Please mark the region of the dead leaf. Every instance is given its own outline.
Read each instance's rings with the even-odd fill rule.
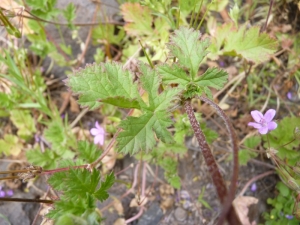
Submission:
[[[117,153],[115,152],[113,148],[111,148],[111,149],[108,153],[102,160],[101,162],[103,163],[102,169],[103,173],[105,173],[112,169],[114,166],[116,162],[117,157]]]
[[[126,225],[125,220],[124,218],[119,218],[112,224],[115,225]]]
[[[113,205],[119,216],[120,215],[124,215],[124,209],[120,200],[116,198],[112,198],[114,199]]]
[[[78,104],[76,100],[71,96],[70,99],[70,111],[75,113],[79,113],[80,111],[79,105]]]
[[[148,202],[148,198],[144,196],[145,197],[143,197],[136,195],[134,199],[132,199],[130,203],[130,207],[138,207],[143,206]]]
[[[15,16],[11,19],[10,20],[11,23],[17,27],[21,32],[22,29],[22,33],[25,34],[33,33],[33,32],[28,25],[28,23],[29,19],[25,19],[27,18],[17,16],[17,14],[21,14],[28,17],[32,17],[28,13],[23,10],[23,6],[18,4],[16,1],[10,0],[1,0],[0,3],[0,7],[9,11],[6,11],[10,13],[10,14],[14,13]],[[22,27],[19,26],[23,25],[22,26]]]
[[[259,200],[256,198],[249,196],[239,196],[233,201],[233,205],[243,225],[257,225],[256,219],[259,217],[259,213],[257,205]]]

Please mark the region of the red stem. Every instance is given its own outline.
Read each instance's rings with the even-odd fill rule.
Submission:
[[[222,211],[219,217],[218,225],[222,225],[223,224],[226,217],[227,217],[228,221],[233,224],[238,224],[239,220],[232,205],[232,201],[234,200],[237,185],[239,169],[238,158],[238,141],[233,127],[232,124],[227,116],[221,108],[215,103],[209,99],[204,97],[199,97],[199,99],[207,103],[213,107],[221,118],[222,118],[224,122],[231,142],[233,155],[233,170],[230,188],[229,187],[229,192],[225,202],[224,202]]]
[[[208,145],[205,137],[195,116],[190,100],[186,100],[188,101],[185,101],[184,106],[186,112],[189,118],[191,125],[193,129],[200,148],[203,154],[206,163],[210,174],[217,191],[218,196],[221,202],[222,203],[223,203],[227,194],[227,189],[224,181],[222,176],[219,171],[219,169],[213,155],[212,154]]]

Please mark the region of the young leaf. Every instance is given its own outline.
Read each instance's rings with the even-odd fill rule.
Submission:
[[[159,65],[155,68],[162,77],[162,81],[166,84],[179,84],[179,87],[184,87],[190,82],[190,78],[182,68],[176,63],[175,63],[170,66],[166,64]]]
[[[195,82],[200,86],[205,87],[210,87],[218,89],[221,89],[226,81],[227,81],[228,75],[226,71],[216,68],[209,68],[205,73],[198,78],[197,78]]]
[[[23,146],[22,145],[19,141],[18,137],[10,134],[5,134],[3,139],[0,140],[0,154],[3,153],[6,155],[12,155],[17,156],[21,151]]]
[[[80,141],[78,144],[78,152],[80,153],[79,157],[88,163],[92,163],[93,162],[101,155],[101,151],[97,148],[97,146],[87,141]]]
[[[171,36],[171,42],[168,46],[173,56],[177,58],[180,65],[190,70],[191,78],[193,81],[197,74],[200,64],[207,53],[206,49],[209,45],[209,40],[205,39],[204,41],[200,41],[201,34],[197,31],[181,26],[179,30],[175,30],[175,35]]]
[[[57,121],[55,120],[48,124],[48,128],[44,131],[44,138],[52,144],[52,148],[56,150],[56,149],[60,149],[61,152],[63,152],[61,148],[66,148],[68,142],[68,138],[71,138],[67,136],[67,132],[62,123],[59,121]]]
[[[128,3],[130,2],[121,5],[121,12],[126,23],[124,27],[125,30],[128,34],[136,36],[147,35],[153,35],[152,22],[152,18],[150,9],[148,7],[142,6],[138,3]]]
[[[40,152],[42,151],[35,149],[37,150],[32,150],[26,151],[26,155],[27,159],[31,164],[43,167],[43,169],[52,169],[56,167],[57,167],[58,156],[52,151],[48,149],[45,149],[44,152]]]
[[[10,112],[11,116],[10,118],[14,124],[18,129],[18,136],[19,136],[26,139],[27,138],[29,138],[35,131],[36,133],[35,123],[29,111],[23,110],[13,110]]]
[[[109,196],[108,192],[106,191],[113,185],[115,181],[115,178],[113,173],[107,175],[105,181],[101,182],[100,187],[94,194],[95,197],[102,202],[102,201],[106,200]]]
[[[120,45],[120,42],[124,39],[125,33],[123,29],[120,30],[116,36],[115,31],[116,26],[111,24],[98,24],[100,25],[94,28],[92,33],[93,43],[109,43],[117,45]],[[102,49],[101,52],[103,52]]]
[[[68,4],[65,10],[62,11],[63,14],[69,24],[69,26],[71,26],[71,22],[75,19],[76,15],[76,8],[75,6],[72,2]]]
[[[94,65],[96,64],[85,66],[87,68],[76,71],[74,75],[69,77],[68,84],[71,88],[73,92],[80,95],[79,102],[83,106],[91,107],[89,109],[95,109],[101,105],[101,102],[98,101],[109,98],[118,98],[122,97],[125,99],[135,102],[141,102],[142,101],[140,97],[136,83],[133,83],[133,75],[129,71],[125,71],[122,69],[122,65],[115,63],[104,63],[106,64]],[[123,106],[123,100],[119,103]],[[117,104],[116,100],[113,104]]]
[[[75,195],[79,198],[86,198],[87,193],[91,195],[96,191],[97,186],[100,179],[100,172],[97,170],[93,170],[91,174],[87,169],[71,169],[67,172],[59,172],[52,175],[48,180],[48,182],[54,189],[64,191],[64,195],[70,197],[75,196]]]
[[[55,201],[54,205],[54,209],[51,210],[46,216],[49,218],[54,219],[58,219],[59,217],[69,213],[80,216],[88,209],[88,205],[85,199],[78,198],[74,197],[70,199],[70,198],[61,197],[61,199],[57,201]]]

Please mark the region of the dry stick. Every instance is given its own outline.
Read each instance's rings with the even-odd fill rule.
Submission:
[[[266,31],[267,25],[268,25],[268,21],[270,16],[274,1],[275,0],[270,0],[270,6],[268,12],[268,13],[265,24],[264,25],[261,29],[260,32],[261,33],[265,31]]]
[[[37,203],[41,203],[52,204],[55,202],[51,200],[39,199],[31,199],[15,198],[0,198],[0,201],[15,202],[22,202]]]
[[[31,225],[35,225],[36,222],[39,216],[40,212],[42,209],[43,205],[41,203],[37,213],[36,214],[33,221]],[[49,193],[50,189],[48,186],[47,191],[44,196],[45,198]]]
[[[239,169],[238,162],[238,143],[236,135],[233,127],[228,117],[227,116],[219,106],[212,101],[207,98],[203,97],[199,97],[199,99],[207,103],[213,107],[221,118],[222,118],[225,124],[225,126],[228,132],[228,135],[230,139],[233,151],[233,172],[232,176],[231,183],[227,199],[223,205],[223,211],[222,211],[219,219],[218,224],[222,225],[228,212],[230,213],[229,218],[229,220],[231,220],[230,218],[238,217],[237,216],[232,206],[232,202],[235,196],[236,186],[238,179],[238,173]]]
[[[262,174],[258,175],[254,177],[246,183],[244,187],[239,194],[239,196],[243,196],[243,195],[246,191],[249,186],[254,182],[267,176],[273,174],[275,174],[275,171],[270,171],[266,172]]]
[[[143,197],[144,198],[140,203],[140,204],[145,200],[145,195],[146,179],[146,162],[144,162],[143,165],[142,180],[142,184],[141,197]],[[142,206],[144,205],[140,206],[140,209],[138,213],[134,216],[126,220],[125,223],[127,224],[133,221],[134,221],[139,218],[142,214],[144,210],[144,206]]]

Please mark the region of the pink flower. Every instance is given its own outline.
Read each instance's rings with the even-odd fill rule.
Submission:
[[[272,121],[276,113],[276,110],[272,109],[269,109],[264,115],[260,112],[256,110],[250,112],[253,118],[256,122],[250,122],[249,121],[248,126],[251,126],[257,129],[258,129],[259,133],[262,134],[267,134],[268,132],[277,128],[277,124],[273,121]]]
[[[94,140],[94,144],[98,144],[103,145],[104,143],[105,136],[105,132],[104,128],[99,125],[98,121],[96,121],[95,126],[97,128],[92,128],[90,131],[90,132],[94,137],[95,135]]]

